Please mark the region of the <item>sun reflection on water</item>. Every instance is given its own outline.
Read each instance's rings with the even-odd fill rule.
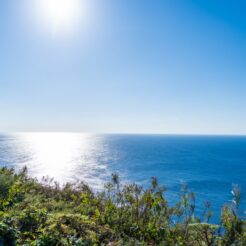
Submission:
[[[72,182],[78,180],[82,180],[91,184],[96,188],[99,188],[105,181],[105,176],[109,175],[107,168],[107,162],[102,163],[97,160],[98,155],[103,155],[107,150],[103,144],[103,139],[97,136],[94,136],[90,134],[64,133],[20,133],[18,136],[18,140],[15,144],[15,152],[22,156],[22,160],[19,159],[18,167],[20,168],[25,165],[27,166],[30,174],[35,177],[40,178],[48,176],[61,183]]]

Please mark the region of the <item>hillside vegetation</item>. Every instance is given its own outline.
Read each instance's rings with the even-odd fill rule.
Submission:
[[[221,212],[221,224],[210,224],[211,213],[209,203],[205,203],[205,211],[203,219],[194,217],[195,205],[195,195],[185,187],[181,190],[180,199],[175,206],[170,206],[165,198],[165,189],[159,186],[157,180],[153,177],[147,190],[135,184],[121,185],[116,174],[112,174],[112,181],[106,184],[102,192],[96,193],[87,185],[83,183],[67,184],[61,187],[50,179],[45,178],[40,182],[28,176],[26,168],[17,173],[12,169],[0,168],[0,245],[88,245],[190,245],[194,246],[211,245],[246,245],[246,232],[245,221],[238,216],[238,208],[240,201],[240,190],[237,186],[233,188],[233,196],[231,204],[224,207]]]

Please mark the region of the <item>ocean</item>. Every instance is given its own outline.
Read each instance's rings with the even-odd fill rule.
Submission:
[[[210,201],[214,220],[218,220],[222,207],[232,199],[231,189],[234,184],[241,187],[242,195],[240,212],[241,216],[245,216],[246,206],[245,192],[246,188],[246,137],[240,136],[203,136],[169,135],[102,135],[79,133],[16,133],[14,134],[0,134],[0,166],[14,167],[17,171],[25,165],[28,169],[29,175],[40,179],[44,176],[48,176],[61,183],[79,181],[84,181],[93,187],[96,191],[102,189],[104,184],[109,181],[112,173],[118,173],[122,183],[129,183],[134,182],[148,188],[151,177],[157,177],[160,184],[167,188],[166,196],[172,205],[179,199],[181,185],[186,184],[196,195],[197,214],[202,216],[205,201]]]

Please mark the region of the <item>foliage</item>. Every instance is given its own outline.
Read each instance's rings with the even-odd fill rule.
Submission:
[[[83,183],[67,184],[62,187],[49,178],[45,178],[40,182],[27,176],[26,168],[17,174],[12,169],[0,168],[0,245],[36,245],[40,246],[49,245],[112,245],[198,245],[245,245],[246,239],[246,225],[244,220],[239,218],[238,209],[240,198],[240,189],[236,185],[232,190],[233,201],[222,209],[221,222],[218,226],[208,223],[211,217],[210,204],[205,204],[206,211],[204,220],[195,217],[195,194],[188,191],[187,187],[183,186],[179,202],[174,206],[170,206],[165,198],[165,188],[160,186],[156,178],[152,178],[150,186],[147,190],[136,184],[121,185],[117,174],[112,174],[112,181],[106,184],[103,192],[94,193],[89,186]]]

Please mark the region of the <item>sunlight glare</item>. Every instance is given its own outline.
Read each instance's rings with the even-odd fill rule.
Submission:
[[[79,134],[53,133],[32,133],[24,135],[25,139],[28,144],[28,148],[33,154],[33,158],[35,161],[35,166],[40,170],[36,173],[44,174],[44,173],[52,177],[56,177],[56,181],[57,180],[61,181],[62,177],[64,177],[72,170],[75,163],[80,163],[79,158],[81,153],[86,152],[88,146],[87,135],[85,134],[77,135]]]
[[[38,20],[43,27],[51,31],[55,35],[69,31],[70,31],[77,27],[80,23],[85,14],[85,1],[81,0],[35,0],[34,13],[38,19]]]
[[[103,138],[97,137],[92,134],[82,133],[77,133],[34,132],[30,133],[19,133],[15,135],[16,137],[12,154],[13,154],[14,159],[10,161],[16,164],[20,170],[25,165],[28,169],[28,173],[39,180],[42,180],[42,177],[48,177],[53,178],[61,184],[65,184],[66,182],[83,181],[91,184],[93,188],[100,189],[102,186],[106,176],[108,176],[107,159],[103,161],[99,161],[99,156],[103,156],[107,151],[103,143]]]

